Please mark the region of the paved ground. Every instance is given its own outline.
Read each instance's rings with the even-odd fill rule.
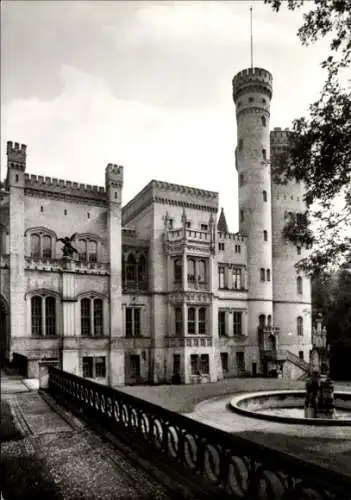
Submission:
[[[237,378],[224,380],[213,384],[168,386],[138,386],[117,388],[123,391],[175,411],[179,411],[189,417],[229,432],[237,433],[246,438],[303,458],[339,471],[351,477],[351,426],[343,427],[328,427],[318,428],[314,426],[287,424],[282,424],[244,417],[234,413],[225,407],[234,393],[262,390],[297,389],[304,389],[306,382],[296,381],[286,381],[275,379],[265,379],[253,378],[243,379]],[[351,390],[351,382],[339,382],[334,385],[336,390]]]
[[[166,490],[157,483],[144,471],[136,466],[112,445],[87,428],[83,423],[73,417],[69,422],[53,410],[36,391],[29,390],[20,379],[9,378],[5,376],[2,380],[2,402],[10,406],[16,427],[20,430],[23,438],[1,442],[2,493],[5,500],[39,498],[72,499],[151,499],[169,500]],[[26,491],[23,491],[23,475],[27,473],[33,475],[26,480]]]

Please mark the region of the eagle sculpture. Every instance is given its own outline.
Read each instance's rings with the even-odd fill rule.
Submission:
[[[73,257],[73,253],[78,253],[76,249],[73,246],[71,242],[73,241],[77,234],[78,233],[74,233],[71,237],[67,237],[57,239],[57,241],[58,241],[62,242],[64,246],[63,247],[62,249],[64,257],[68,257],[72,258]]]

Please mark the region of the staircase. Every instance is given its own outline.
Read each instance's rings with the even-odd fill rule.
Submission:
[[[304,372],[298,379],[299,380],[306,380],[309,375],[310,368],[309,363],[297,356],[293,353],[291,351],[285,350],[279,350],[279,357],[282,361],[283,359],[293,364],[299,368]]]

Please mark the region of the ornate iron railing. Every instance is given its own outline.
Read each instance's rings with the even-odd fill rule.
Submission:
[[[117,436],[125,436],[153,451],[151,457],[161,456],[164,463],[184,472],[184,477],[192,476],[195,484],[203,486],[212,498],[227,498],[251,500],[351,500],[351,479],[335,472],[310,463],[304,462],[297,458],[214,428],[153,404],[116,390],[51,367],[49,371],[49,391],[55,397],[63,397],[67,404],[80,408],[97,419],[100,425],[108,424],[109,430],[113,429]]]

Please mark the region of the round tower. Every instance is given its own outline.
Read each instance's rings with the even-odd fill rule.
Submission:
[[[254,357],[262,372],[263,366],[264,351],[274,350],[275,337],[267,334],[263,327],[273,325],[272,310],[272,235],[271,202],[270,137],[269,129],[270,111],[270,103],[272,96],[272,76],[267,70],[259,68],[251,68],[239,72],[233,79],[233,97],[236,108],[237,131],[236,166],[238,173],[239,195],[239,232],[248,236],[247,248],[248,256],[249,344],[247,351],[250,359],[246,361],[254,363]]]
[[[276,128],[270,133],[271,151],[272,185],[272,237],[273,259],[273,309],[275,321],[280,328],[279,340],[280,350],[289,351],[308,362],[311,345],[311,291],[310,278],[303,274],[296,271],[295,265],[297,261],[308,255],[309,249],[292,243],[283,237],[284,226],[291,220],[304,214],[307,209],[303,199],[304,193],[304,184],[292,181],[283,184],[274,182],[274,172],[275,166],[279,161],[279,156],[287,154],[291,132],[287,129]]]

